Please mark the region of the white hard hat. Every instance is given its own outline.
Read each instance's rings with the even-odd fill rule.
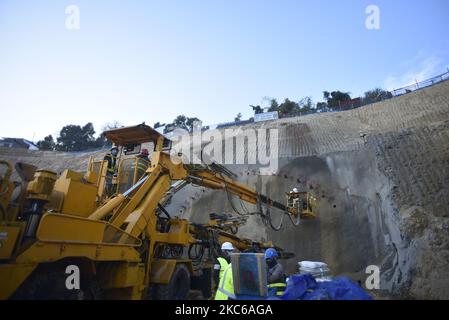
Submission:
[[[297,188],[293,188],[293,190],[291,190],[295,193],[299,192],[298,191],[298,189]]]
[[[233,243],[228,242],[224,242],[221,247],[221,250],[230,250],[228,251],[234,250],[234,248],[232,244]]]

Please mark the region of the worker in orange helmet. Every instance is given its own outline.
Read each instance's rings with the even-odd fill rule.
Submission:
[[[139,153],[138,157],[144,159],[148,161],[150,161],[149,157],[149,153],[148,149],[144,148],[142,150],[141,148],[140,155]]]
[[[151,162],[149,158],[149,154],[148,149],[144,148],[142,148],[140,152],[136,157],[136,161],[135,162],[131,167],[132,170],[137,170],[136,176],[137,180],[141,178],[151,164]],[[135,180],[134,183],[136,182]]]

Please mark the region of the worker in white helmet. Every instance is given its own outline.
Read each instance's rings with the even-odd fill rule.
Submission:
[[[287,195],[287,206],[292,208],[296,208],[296,207],[298,203],[298,190],[295,186]]]
[[[234,248],[231,242],[224,242],[221,246],[221,256],[217,258],[218,264],[216,264],[214,268],[215,270],[219,270],[219,275],[217,280],[217,284],[218,283],[220,279],[221,279],[225,268],[230,264],[231,260],[230,255],[234,252]]]
[[[118,147],[114,144],[113,144],[110,150],[110,152],[105,155],[103,160],[108,162],[107,163],[106,184],[105,189],[107,196],[110,196],[115,192],[113,183],[113,179],[116,174],[117,168],[117,163]]]
[[[233,284],[232,278],[231,259],[231,255],[235,250],[231,242],[224,242],[221,246],[221,252],[222,252],[221,256],[217,258],[218,262],[214,267],[215,271],[217,271],[218,276],[216,276],[216,280],[219,285],[217,293],[215,299],[218,300],[225,300],[229,297],[227,294],[223,294],[220,289],[220,285],[222,288],[224,282],[229,283]],[[228,279],[223,279],[226,270],[226,278]],[[229,284],[228,285],[225,287],[229,287]],[[233,289],[232,292],[233,294]]]

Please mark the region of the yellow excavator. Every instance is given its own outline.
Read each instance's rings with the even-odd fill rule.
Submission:
[[[274,207],[296,224],[302,219],[314,218],[313,206],[314,198],[308,193],[287,193],[286,205],[271,199],[234,179],[231,172],[219,165],[189,165],[173,160],[169,152],[170,141],[151,127],[142,124],[108,131],[104,134],[109,140],[129,151],[144,143],[153,144],[153,150],[150,163],[145,172],[128,174],[133,179],[131,183],[120,181],[120,173],[115,179],[116,192],[112,195],[105,195],[104,189],[106,182],[106,161],[90,161],[87,173],[83,174],[67,169],[59,177],[53,172],[18,163],[15,168],[23,183],[10,182],[12,167],[8,162],[0,161],[5,169],[0,182],[0,299],[186,299],[192,290],[200,290],[204,298],[211,297],[213,289],[213,265],[221,243],[228,240],[241,251],[260,251],[273,245],[239,237],[232,233],[242,220],[213,219],[207,224],[195,224],[170,214],[165,207],[177,191],[186,184],[190,184],[228,192],[246,202],[256,205],[263,221],[272,224],[269,211],[263,208]],[[290,256],[280,248],[277,248],[284,257]]]

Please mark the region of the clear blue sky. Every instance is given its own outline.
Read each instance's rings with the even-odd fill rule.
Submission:
[[[305,96],[312,96],[315,102],[321,99],[323,90],[344,90],[357,96],[374,87],[394,88],[444,72],[449,65],[449,0],[409,1],[359,1],[265,1],[261,0],[191,1],[39,1],[1,0],[0,5],[0,106],[1,114],[0,137],[12,136],[38,140],[49,134],[57,135],[63,125],[93,123],[98,132],[105,122],[117,120],[126,125],[172,121],[177,114],[199,117],[206,124],[230,121],[240,111],[246,119],[251,116],[250,104],[262,104],[264,96],[297,100]],[[380,30],[369,30],[365,28],[366,6],[376,4],[380,10]],[[80,30],[66,30],[66,5],[76,4],[80,10]]]

